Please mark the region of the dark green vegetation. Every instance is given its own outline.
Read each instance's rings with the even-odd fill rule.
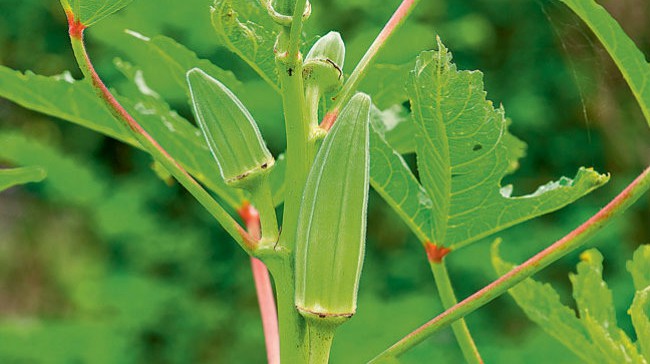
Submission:
[[[177,186],[165,186],[150,167],[151,157],[71,124],[54,121],[0,99],[0,159],[11,165],[47,165],[49,177],[44,183],[10,191],[0,196],[0,361],[48,357],[46,362],[93,361],[100,359],[107,362],[259,362],[265,357],[248,260],[202,209]],[[572,175],[583,163],[614,174],[619,184],[628,181],[650,162],[650,134],[636,103],[606,53],[571,12],[558,2],[454,1],[444,2],[422,1],[411,23],[406,25],[382,52],[376,72],[411,62],[421,50],[435,47],[436,30],[453,52],[459,69],[481,69],[485,74],[485,87],[496,106],[502,103],[513,123],[509,129],[528,144],[527,156],[516,175],[507,178],[515,184],[515,194],[527,193],[561,175]],[[425,258],[417,240],[382,201],[371,194],[368,249],[357,316],[342,328],[334,342],[333,362],[367,360],[441,310]],[[152,67],[144,72],[166,76],[165,68],[156,68],[155,52],[133,52],[135,38],[121,32],[125,27],[146,35],[166,34],[239,76],[244,104],[251,109],[274,155],[284,150],[281,99],[244,64],[221,47],[209,24],[208,1],[138,1],[121,13],[96,26],[90,36],[90,50],[103,77],[125,95],[132,91],[114,65],[127,75],[138,74],[121,61],[113,62],[113,57]],[[57,1],[4,1],[0,6],[0,63],[9,67],[48,75],[70,70],[78,78],[66,35],[67,24]],[[466,319],[487,362],[517,362],[537,356],[543,362],[575,362],[576,358],[526,319],[510,298],[505,297]],[[613,291],[619,327],[634,335],[626,312],[634,293],[624,266],[637,245],[650,242],[648,203],[640,204],[593,240],[605,255],[605,277]],[[399,2],[393,1],[313,1],[320,14],[306,23],[311,36],[335,29],[341,32],[348,47],[347,65],[355,63]],[[564,210],[501,234],[505,259],[519,262],[557,239],[595,212],[623,187],[614,182]],[[459,297],[464,297],[496,278],[489,261],[489,241],[484,241],[449,257],[449,266]],[[646,55],[650,47],[650,34],[643,21],[650,16],[650,6],[642,1],[627,1],[610,9]],[[413,363],[435,355],[448,363],[462,360],[450,330],[445,330],[404,357]],[[183,91],[165,76],[146,80],[186,118],[191,116]],[[536,278],[555,281],[565,304],[570,302],[567,276],[578,260],[576,252]],[[384,98],[372,95],[380,107]]]

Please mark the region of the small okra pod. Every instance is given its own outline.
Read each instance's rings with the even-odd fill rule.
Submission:
[[[309,174],[303,196],[296,237],[296,306],[302,315],[309,320],[338,325],[354,314],[356,310],[357,292],[364,254],[369,176],[369,125],[370,97],[360,93],[355,95],[341,113],[337,122],[325,138]]]
[[[250,183],[254,182],[258,176],[266,175],[274,164],[274,159],[268,150],[256,124],[252,116],[242,103],[227,87],[198,68],[188,71],[187,76],[194,110],[198,124],[219,167],[220,172],[226,184],[235,187],[248,188]]]
[[[343,70],[345,54],[345,45],[339,33],[332,31],[319,39],[312,47],[306,56],[303,71],[303,76],[307,84],[316,84],[322,94],[336,92],[341,86],[343,81]]]

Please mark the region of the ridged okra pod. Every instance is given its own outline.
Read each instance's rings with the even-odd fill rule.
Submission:
[[[189,71],[187,75],[194,109],[197,121],[213,155],[219,167],[220,172],[226,184],[235,187],[250,188],[250,184],[256,181],[256,177],[267,174],[270,169],[274,164],[274,159],[266,146],[253,117],[237,97],[224,85],[201,70],[196,68]]]
[[[335,326],[353,315],[356,310],[357,292],[364,254],[369,176],[369,123],[370,99],[366,94],[356,94],[341,113],[337,122],[326,137],[316,157],[305,187],[298,225],[296,247],[296,305],[301,314],[310,321],[327,322]]]

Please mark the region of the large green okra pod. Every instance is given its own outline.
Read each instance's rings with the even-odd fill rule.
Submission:
[[[356,310],[357,293],[364,252],[366,228],[366,216],[369,176],[369,121],[370,99],[366,94],[356,94],[343,110],[337,122],[325,139],[316,157],[305,187],[298,225],[296,248],[296,305],[301,314],[311,321],[328,322],[335,326],[354,314]]]

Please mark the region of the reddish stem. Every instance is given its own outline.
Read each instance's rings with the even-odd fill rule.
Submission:
[[[257,258],[251,257],[251,265],[256,288],[257,296],[261,314],[267,354],[267,359],[269,364],[280,364],[280,353],[279,330],[276,306],[269,273],[265,264]],[[247,202],[238,211],[245,224],[249,234],[256,240],[261,239],[261,231],[260,216],[257,210]]]

